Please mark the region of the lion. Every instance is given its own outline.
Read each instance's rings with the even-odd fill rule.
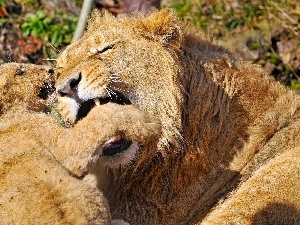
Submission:
[[[0,65],[0,115],[4,113],[14,106],[18,105],[22,105],[30,110],[39,112],[44,111],[53,103],[55,99],[54,74],[54,70],[49,66],[36,65],[32,64],[18,63],[7,63]]]
[[[287,223],[299,218],[300,204],[300,169],[299,165],[300,149],[300,103],[298,97],[266,74],[260,66],[248,62],[236,60],[229,50],[212,43],[200,34],[184,26],[171,9],[164,9],[145,17],[117,19],[107,13],[103,15],[96,13],[91,17],[87,30],[81,39],[67,47],[57,59],[56,70],[56,84],[58,99],[58,108],[63,118],[72,125],[76,126],[93,112],[94,107],[109,107],[113,104],[123,107],[133,105],[146,115],[156,117],[163,125],[158,141],[154,139],[145,145],[140,145],[138,139],[128,140],[125,135],[102,146],[102,152],[86,177],[96,180],[99,188],[108,200],[112,217],[122,219],[132,224],[232,224],[258,224],[266,213],[271,217]],[[118,112],[114,110],[107,110],[105,114],[98,114],[98,121]],[[86,127],[86,132],[95,132],[95,138],[102,127]],[[138,121],[134,121],[127,129],[133,132]],[[128,120],[118,121],[110,120],[111,125],[119,121],[123,127]],[[292,209],[296,213],[282,214],[284,209]],[[271,211],[280,207],[282,211]]]
[[[83,179],[84,174],[93,163],[94,158],[102,154],[102,146],[114,138],[118,138],[121,133],[130,139],[138,139],[135,135],[139,135],[146,140],[147,134],[152,141],[159,134],[160,126],[156,119],[144,114],[132,106],[124,107],[120,110],[118,105],[112,105],[104,108],[100,106],[93,109],[95,113],[90,112],[90,115],[71,128],[63,127],[55,118],[40,112],[48,105],[47,96],[50,92],[45,89],[45,83],[50,82],[49,71],[47,67],[35,65],[13,63],[15,64],[5,64],[0,66],[5,83],[4,90],[0,89],[3,94],[2,99],[4,112],[0,117],[0,218],[1,224],[103,224],[126,225],[124,221],[111,219],[107,200],[96,186]],[[131,125],[135,121],[140,123],[135,127],[137,134],[127,131],[122,126],[106,124],[106,120],[117,120],[126,118]],[[113,110],[117,112],[113,115],[109,115],[103,120],[98,120],[98,114],[107,114],[106,110]],[[95,129],[99,129],[100,126],[107,132],[101,132],[95,137]],[[81,173],[81,177],[75,175],[68,168]],[[90,128],[95,125],[91,132],[86,132],[86,127]],[[16,97],[12,99],[12,93],[16,93]],[[14,76],[23,75],[22,79]],[[24,74],[15,73],[20,70]],[[130,116],[136,111],[135,116]],[[149,127],[146,131],[144,127]],[[144,131],[145,136],[141,135]]]

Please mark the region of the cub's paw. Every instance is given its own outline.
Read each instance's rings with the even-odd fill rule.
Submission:
[[[141,143],[146,143],[152,140],[161,134],[161,121],[156,117],[147,113],[142,111],[136,107],[132,105],[121,105],[110,103],[102,106],[96,107],[91,113],[90,117],[94,116],[99,119],[99,113],[101,114],[101,118],[104,130],[104,132],[107,132],[107,138],[112,134],[120,134],[125,135],[127,139]]]
[[[160,138],[162,128],[160,120],[154,116],[140,110],[136,107],[131,105],[119,105],[112,103],[107,104],[94,107],[87,116],[80,120],[58,141],[58,146],[53,154],[65,167],[78,176],[82,176],[88,172],[91,165],[98,161],[110,167],[116,167],[128,164],[137,156],[140,146],[150,144],[149,142],[155,142]]]
[[[161,132],[162,125],[158,118],[140,110],[136,107],[131,105],[120,105],[109,103],[103,106],[94,107],[85,119],[97,120],[101,120],[101,127],[97,126],[97,131],[101,135],[102,142],[94,153],[92,157],[93,162],[100,160],[105,165],[111,167],[116,167],[130,163],[138,154],[140,146],[148,144],[159,139]],[[97,125],[97,122],[93,123]]]

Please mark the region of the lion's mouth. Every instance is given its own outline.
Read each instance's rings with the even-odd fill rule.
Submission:
[[[76,121],[80,120],[86,116],[87,116],[91,109],[97,105],[103,105],[110,102],[113,103],[123,105],[127,105],[131,104],[131,102],[121,94],[117,92],[114,92],[113,94],[107,97],[101,98],[96,98],[86,101],[81,104],[76,117]],[[102,147],[102,156],[113,156],[119,153],[121,153],[125,151],[130,147],[132,143],[131,141],[126,139],[123,135],[116,135],[108,140]]]
[[[130,101],[121,94],[117,92],[114,92],[114,93],[107,97],[101,98],[97,98],[91,99],[86,101],[81,104],[77,113],[76,120],[76,122],[87,116],[91,109],[97,105],[103,105],[110,102],[113,103],[115,103],[121,105],[130,105],[131,103]]]

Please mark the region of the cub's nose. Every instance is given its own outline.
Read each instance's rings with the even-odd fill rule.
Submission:
[[[78,97],[77,89],[80,82],[82,78],[82,76],[80,72],[78,78],[73,78],[68,81],[65,86],[64,86],[57,91],[59,95],[59,96],[64,97],[66,96],[72,98],[77,99]]]

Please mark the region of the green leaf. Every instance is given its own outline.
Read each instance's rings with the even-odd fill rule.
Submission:
[[[0,6],[5,7],[6,7],[6,3],[5,0],[0,0]]]
[[[51,24],[52,20],[52,18],[48,17],[47,17],[43,19],[43,23],[47,25]]]
[[[26,22],[22,24],[21,27],[22,29],[26,29],[29,25],[30,24]]]
[[[300,90],[300,84],[299,83],[296,79],[292,79],[291,82],[291,86],[289,87],[293,90]]]
[[[57,40],[56,43],[57,45],[62,44],[63,38],[63,37],[64,36],[60,35]]]
[[[58,31],[57,30],[52,34],[51,39],[51,43],[54,44],[56,43],[58,35]]]
[[[4,18],[0,18],[0,24],[2,24],[6,23],[6,19]]]
[[[271,63],[275,65],[279,65],[279,64],[281,61],[278,55],[274,53],[271,53],[269,60],[270,62]]]
[[[40,10],[36,13],[36,17],[40,19],[44,17],[44,11]]]
[[[30,35],[31,31],[30,29],[25,29],[27,30],[23,31],[23,36],[25,36],[25,37]]]

